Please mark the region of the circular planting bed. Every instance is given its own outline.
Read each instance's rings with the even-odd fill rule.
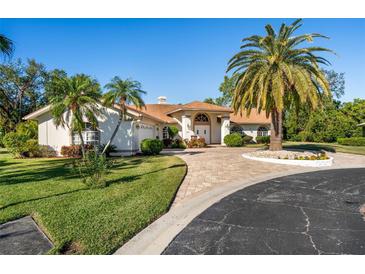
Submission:
[[[254,160],[279,164],[294,165],[300,166],[315,167],[331,166],[333,163],[333,157],[329,157],[326,153],[322,152],[318,153],[306,151],[305,152],[284,150],[278,151],[274,151],[265,150],[261,151],[257,151],[249,153],[242,154],[243,158]]]

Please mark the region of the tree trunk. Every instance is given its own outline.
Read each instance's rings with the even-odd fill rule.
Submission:
[[[122,119],[120,118],[116,127],[112,135],[111,136],[110,140],[108,142],[105,146],[102,152],[103,155],[105,153],[112,142],[118,131],[122,121]]]
[[[277,151],[282,150],[282,138],[283,134],[282,133],[283,129],[282,124],[282,119],[283,119],[281,111],[277,111],[277,109],[274,109],[271,113],[271,127],[270,146],[270,150],[273,151]]]
[[[85,147],[83,138],[82,133],[80,130],[78,133],[80,138],[81,146],[82,158],[85,159]]]

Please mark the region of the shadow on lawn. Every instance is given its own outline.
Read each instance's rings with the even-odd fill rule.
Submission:
[[[283,146],[287,149],[300,150],[307,150],[318,151],[322,150],[330,152],[336,152],[336,149],[330,146],[319,144],[289,144]]]
[[[69,194],[71,194],[82,191],[88,190],[88,188],[80,188],[82,189],[71,190],[71,191],[54,194],[46,196],[39,197],[26,200],[24,200],[12,203],[7,204],[2,207],[0,207],[0,210],[2,210],[12,206],[15,206],[24,203],[32,202],[41,200],[51,198],[57,197]]]
[[[60,162],[47,163],[43,163],[47,161],[42,161],[41,163],[32,165],[23,168],[18,170],[14,170],[9,172],[5,172],[4,174],[0,174],[0,185],[9,185],[27,183],[32,183],[51,179],[58,180],[62,179],[63,180],[77,178],[78,176],[68,165],[68,163],[64,162],[58,163]]]
[[[109,186],[113,184],[120,183],[126,183],[134,181],[139,179],[144,176],[148,175],[165,170],[173,168],[176,168],[185,166],[185,164],[176,164],[165,168],[159,169],[144,173],[135,175],[122,177],[120,178],[107,181],[107,185]]]

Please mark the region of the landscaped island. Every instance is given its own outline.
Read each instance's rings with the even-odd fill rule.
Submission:
[[[171,156],[157,156],[117,158],[111,172],[107,177],[108,187],[93,189],[88,189],[69,165],[74,160],[57,158],[49,159],[14,159],[4,150],[0,150],[0,223],[4,223],[30,214],[56,246],[49,253],[110,254],[150,223],[167,211],[186,172],[186,165],[181,159]]]

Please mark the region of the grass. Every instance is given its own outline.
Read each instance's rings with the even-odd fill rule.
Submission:
[[[56,246],[49,253],[54,254],[64,253],[89,254],[110,254],[150,223],[166,212],[186,172],[186,165],[181,159],[171,156],[133,157],[118,158],[112,172],[106,176],[110,186],[100,189],[87,189],[70,167],[71,159],[14,159],[3,150],[0,150],[0,223],[16,219],[30,214]]]
[[[284,148],[291,149],[298,149],[313,150],[317,151],[320,150],[324,150],[330,152],[338,152],[354,154],[365,155],[365,146],[349,146],[341,145],[334,143],[319,143],[299,142],[285,142],[283,145]]]

